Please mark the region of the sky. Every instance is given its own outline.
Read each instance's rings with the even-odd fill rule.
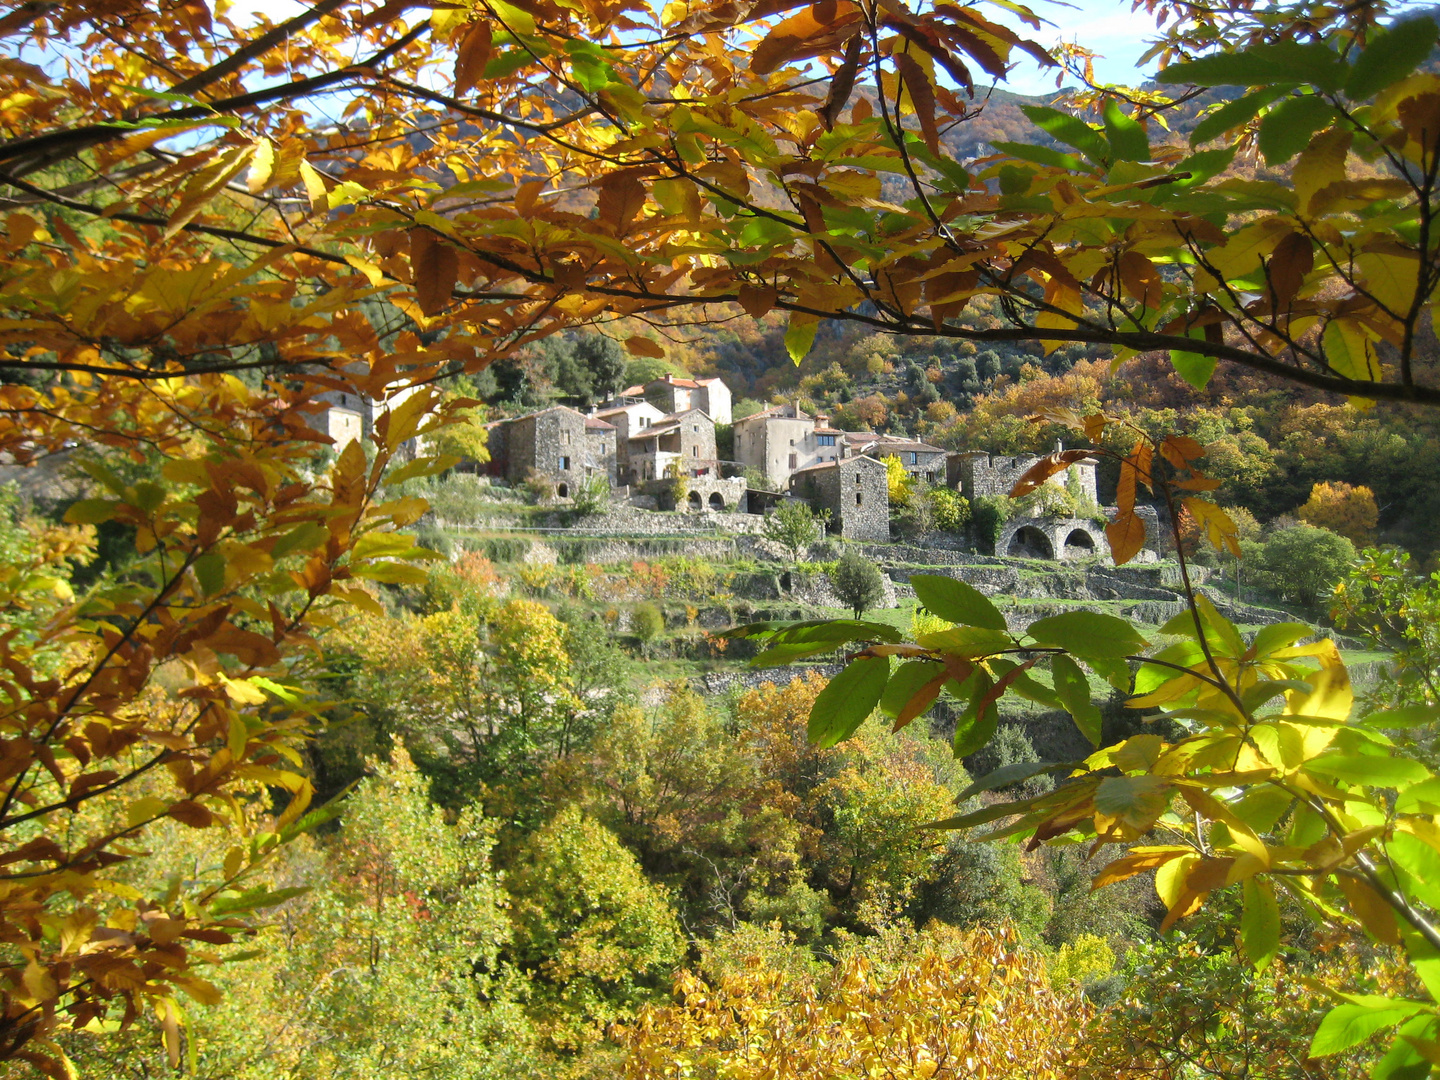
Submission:
[[[1096,77],[1100,82],[1136,83],[1135,64],[1145,50],[1146,40],[1157,35],[1152,15],[1130,12],[1131,0],[1028,0],[1029,6],[1045,22],[1037,32],[999,6],[981,3],[980,11],[986,17],[1009,26],[1049,47],[1061,40],[1076,41],[1104,56],[1095,62]],[[1054,92],[1055,70],[1044,75],[1036,62],[1019,52],[1020,62],[1007,79],[1004,87],[1022,95]],[[230,9],[237,18],[246,12],[262,11],[277,21],[294,14],[304,6],[296,0],[234,0]]]
[[[1060,41],[1077,42],[1101,55],[1095,60],[1095,75],[1098,82],[1134,85],[1144,77],[1136,74],[1136,64],[1147,48],[1149,40],[1158,36],[1153,17],[1144,11],[1132,12],[1130,0],[1072,0],[1068,3],[1030,0],[1029,7],[1045,22],[1037,32],[1001,8],[981,5],[983,14],[1024,34],[1048,48]],[[1022,53],[1021,60],[1004,84],[1005,88],[1021,94],[1051,93],[1055,90],[1055,69],[1045,75],[1036,63]],[[1146,67],[1153,73],[1153,62]]]

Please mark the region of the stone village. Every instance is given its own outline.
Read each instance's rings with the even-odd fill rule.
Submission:
[[[718,378],[689,379],[668,375],[641,386],[632,386],[586,414],[562,404],[487,424],[490,459],[480,470],[513,486],[539,479],[549,484],[559,502],[572,500],[583,484],[607,484],[611,502],[644,510],[672,509],[714,516],[714,527],[725,530],[726,515],[763,515],[785,499],[801,499],[828,516],[830,530],[843,539],[874,542],[890,541],[890,503],[885,458],[897,458],[910,477],[957,491],[972,503],[983,496],[1008,495],[1015,481],[1039,459],[1030,455],[1009,457],[980,452],[953,453],[909,438],[836,429],[825,414],[808,414],[795,403],[778,404],[734,421],[730,389]],[[1096,518],[1045,514],[1041,505],[1007,522],[995,545],[995,554],[1061,561],[1092,557],[1104,548],[1103,521]],[[1049,484],[1077,489],[1089,506],[1099,507],[1094,458],[1050,479]],[[717,449],[716,426],[733,424],[733,460],[722,460]],[[1155,558],[1156,521],[1146,520],[1151,542],[1142,558]],[[684,493],[676,506],[677,480]]]

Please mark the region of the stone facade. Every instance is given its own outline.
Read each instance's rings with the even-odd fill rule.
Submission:
[[[723,479],[714,475],[690,478],[687,482],[688,490],[685,500],[676,509],[694,512],[709,511],[747,513],[746,485],[743,478]]]
[[[557,497],[571,498],[577,485],[595,476],[604,476],[610,483],[615,484],[615,431],[612,425],[563,406],[554,407],[489,425],[490,473],[504,478],[513,485],[521,483],[534,472],[553,481]]]
[[[620,484],[634,483],[641,479],[638,472],[632,465],[630,457],[630,438],[662,419],[666,414],[654,405],[642,399],[631,399],[599,410],[593,414],[594,418],[612,425],[616,430],[616,476]]]
[[[1092,521],[1076,518],[1022,518],[1008,522],[996,545],[995,552],[1012,557],[1067,561],[1093,557],[1107,549],[1103,528]]]
[[[839,460],[847,455],[844,443],[845,433],[830,427],[826,416],[811,416],[794,405],[781,405],[734,422],[735,458],[741,465],[759,472],[771,482],[784,487],[794,473],[802,469]]]
[[[688,379],[668,375],[647,384],[642,388],[643,397],[666,414],[679,414],[694,408],[704,412],[717,424],[728,424],[732,422],[732,398],[728,386],[719,378]]]
[[[358,406],[353,408],[337,402],[327,404],[326,408],[309,419],[310,426],[331,439],[333,449],[339,453],[349,442],[362,440],[365,428],[363,415]],[[335,398],[358,402],[356,395],[334,394]]]
[[[705,413],[696,408],[682,413],[666,416],[628,437],[628,479],[638,482],[664,478],[672,465],[677,465],[683,475],[694,478],[719,476],[714,421]]]
[[[1008,497],[1016,481],[1041,459],[1034,455],[1005,456],[976,451],[948,455],[947,485],[956,488],[971,502],[980,497],[998,495]],[[1078,476],[1082,494],[1098,504],[1095,459],[1075,463],[1070,468]],[[1062,488],[1067,486],[1069,471],[1052,476],[1047,482]]]
[[[910,477],[932,484],[943,484],[947,482],[948,452],[943,449],[910,439],[864,433],[852,433],[845,436],[846,446],[856,453],[881,459],[892,456],[898,457]]]
[[[886,466],[876,458],[861,456],[812,466],[791,475],[790,486],[793,493],[809,498],[817,507],[831,511],[831,529],[847,540],[889,541],[889,502]]]

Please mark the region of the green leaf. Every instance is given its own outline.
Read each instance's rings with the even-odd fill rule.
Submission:
[[[974,795],[1014,785],[1041,774],[1077,768],[1076,762],[1016,762],[1001,767],[973,782],[956,797],[957,802],[963,802]]]
[[[1005,619],[991,601],[968,583],[942,575],[916,574],[909,579],[922,605],[934,615],[961,626],[977,627],[1003,632],[1008,630]]]
[[[1107,138],[1116,160],[1138,162],[1148,161],[1151,157],[1150,145],[1143,125],[1123,112],[1115,98],[1106,100],[1103,116]]]
[[[1312,1039],[1309,1051],[1311,1057],[1327,1056],[1349,1048],[1378,1032],[1395,1026],[1401,1022],[1427,1009],[1423,1003],[1393,999],[1380,999],[1385,1005],[1348,1003],[1335,1006],[1322,1020]]]
[[[1440,777],[1422,781],[1407,788],[1396,797],[1395,810],[1396,814],[1430,813],[1440,813]]]
[[[1006,141],[996,141],[989,143],[993,149],[1020,159],[1038,164],[1056,167],[1072,171],[1080,171],[1085,167],[1079,158],[1051,148],[1031,144]]]
[[[811,742],[822,747],[833,746],[851,736],[877,706],[884,692],[890,673],[889,659],[882,657],[870,657],[853,661],[831,680],[816,698],[808,720],[808,736]]]
[[[93,498],[76,501],[65,511],[64,520],[71,524],[98,524],[111,520],[121,505],[120,501]]]
[[[1200,151],[1180,161],[1175,167],[1175,172],[1190,173],[1190,177],[1162,189],[1168,194],[1186,193],[1189,199],[1194,200],[1195,196],[1187,190],[1202,185],[1212,178],[1224,172],[1230,165],[1237,151],[1237,147],[1232,145],[1224,148]]]
[[[1287,99],[1270,112],[1261,123],[1258,138],[1258,145],[1268,164],[1277,165],[1287,163],[1305,148],[1314,134],[1326,126],[1335,115],[1333,107],[1322,98],[1314,95],[1306,95]]]
[[[1208,115],[1192,130],[1189,139],[1192,146],[1201,145],[1247,122],[1259,113],[1262,108],[1289,92],[1291,87],[1287,85],[1259,90],[1226,103]],[[1178,168],[1183,171],[1185,167],[1183,162]]]
[[[196,558],[191,567],[205,597],[213,596],[223,588],[225,575],[226,561],[220,554],[212,552]]]
[[[1079,665],[1067,655],[1057,654],[1051,658],[1051,668],[1056,692],[1066,709],[1072,716],[1082,734],[1097,748],[1101,745],[1102,733],[1102,718],[1099,710],[1092,701],[1089,682]]]
[[[277,560],[295,551],[312,551],[328,540],[330,531],[314,521],[303,523],[278,538],[271,550],[271,557]],[[412,544],[412,538],[403,536],[396,538],[404,544],[397,544],[396,550],[403,550]],[[376,535],[372,533],[366,537]]]
[[[1433,1042],[1435,1034],[1435,1020],[1433,1016],[1423,1014],[1412,1017],[1399,1027],[1397,1035],[1386,1055],[1374,1066],[1369,1074],[1370,1080],[1428,1080],[1433,1075],[1430,1063],[1415,1042]]]
[[[1015,647],[1013,639],[1007,634],[979,627],[959,626],[947,630],[921,635],[917,639],[917,643],[923,647],[967,659],[996,654]]]
[[[1273,86],[1283,83],[1304,83],[1326,90],[1338,90],[1345,81],[1346,67],[1338,54],[1322,43],[1302,44],[1290,41],[1258,45],[1240,52],[1221,52],[1190,62],[1171,65],[1157,75],[1157,81],[1167,85],[1190,84],[1200,86]]]
[[[1315,632],[1314,628],[1298,623],[1279,623],[1266,626],[1257,631],[1251,642],[1251,648],[1257,658],[1263,658],[1280,649],[1286,648],[1307,637],[1313,636]]]
[[[1057,140],[1077,149],[1098,165],[1107,162],[1111,155],[1110,146],[1100,133],[1078,118],[1051,108],[1040,106],[1021,106],[1022,110],[1030,120]]]
[[[1401,790],[1431,777],[1431,773],[1424,765],[1412,759],[1375,755],[1328,753],[1311,760],[1304,765],[1307,771],[1356,784]]]
[[[1216,358],[1186,351],[1172,350],[1170,354],[1172,365],[1181,378],[1197,390],[1204,390],[1213,375],[1218,362]]]
[[[1262,971],[1275,956],[1279,948],[1280,917],[1273,886],[1269,881],[1252,877],[1243,882],[1243,910],[1240,927],[1242,943],[1246,954],[1256,971]]]
[[[801,363],[812,347],[819,324],[817,320],[797,322],[793,316],[784,336],[785,346],[790,357],[797,366]]]
[[[1087,611],[1074,611],[1041,619],[1031,624],[1026,632],[1042,645],[1057,646],[1081,657],[1116,658],[1128,656],[1145,647],[1148,643],[1129,622],[1115,616]]]
[[[1362,101],[1408,76],[1417,66],[1428,58],[1435,45],[1440,29],[1432,18],[1426,16],[1395,23],[1385,33],[1371,36],[1365,49],[1356,62],[1344,86],[1344,94],[1353,101]]]
[[[1386,853],[1391,862],[1413,880],[1407,883],[1407,890],[1432,907],[1440,894],[1440,852],[1424,841],[1409,833],[1396,831],[1385,845]]]
[[[1402,729],[1429,726],[1440,720],[1440,706],[1414,705],[1369,714],[1357,722],[1368,727],[1383,729]]]
[[[902,663],[890,679],[880,701],[881,712],[892,719],[898,716],[905,706],[921,688],[944,672],[944,665],[937,661],[919,660]]]
[[[969,703],[965,712],[957,721],[952,748],[955,759],[966,757],[986,745],[998,727],[998,710],[993,702],[987,702],[982,713],[980,707],[993,685],[993,680],[981,668],[977,668],[961,687],[957,695],[968,698]]]

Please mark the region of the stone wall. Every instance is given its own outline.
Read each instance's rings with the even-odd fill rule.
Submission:
[[[1003,456],[978,451],[950,455],[947,477],[950,486],[958,488],[967,499],[998,495],[1008,497],[1016,482],[1041,459],[1034,455]],[[1071,466],[1078,477],[1083,495],[1098,503],[1095,464],[1082,462]],[[1061,472],[1047,481],[1063,488],[1067,486],[1067,473]]]

